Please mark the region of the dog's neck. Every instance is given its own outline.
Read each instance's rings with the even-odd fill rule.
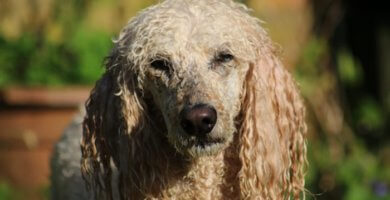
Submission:
[[[148,121],[149,125],[144,126],[142,130],[125,138],[119,139],[123,142],[118,149],[123,152],[117,155],[129,155],[122,158],[117,158],[116,164],[120,172],[120,193],[124,195],[123,199],[147,199],[149,198],[170,199],[174,193],[176,199],[188,199],[191,197],[199,197],[196,199],[209,199],[219,197],[222,199],[237,199],[240,193],[239,188],[238,173],[241,167],[240,161],[238,157],[238,134],[235,134],[233,141],[226,149],[213,156],[195,158],[191,158],[180,153],[170,144],[164,132],[166,132],[166,127],[158,127],[158,125],[165,124],[161,113],[153,104],[148,107],[149,117]],[[178,194],[182,194],[182,198],[178,197]]]
[[[178,194],[182,194],[184,200],[186,197],[197,196],[201,199],[210,199],[211,197],[232,198],[239,196],[239,183],[237,179],[237,174],[240,168],[240,163],[238,156],[237,144],[233,143],[225,150],[213,156],[201,157],[195,159],[187,157],[177,152],[175,148],[170,144],[164,135],[155,132],[151,133],[150,131],[157,131],[156,130],[144,130],[150,133],[142,133],[132,136],[129,143],[133,144],[130,150],[128,162],[126,165],[127,170],[123,173],[123,168],[119,170],[122,174],[121,189],[120,193],[128,195],[124,199],[134,199],[155,198],[168,199],[174,193],[176,198]],[[154,137],[143,137],[152,134]]]

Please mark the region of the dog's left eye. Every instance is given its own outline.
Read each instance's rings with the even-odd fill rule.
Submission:
[[[218,63],[226,63],[232,61],[234,58],[235,57],[231,54],[226,52],[222,52],[220,53],[215,57],[215,61]]]

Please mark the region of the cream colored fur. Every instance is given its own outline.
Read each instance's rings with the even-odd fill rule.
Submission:
[[[82,173],[90,188],[98,196],[110,197],[112,192],[110,163],[114,161],[119,173],[118,187],[121,199],[297,199],[304,198],[304,169],[306,157],[304,107],[295,84],[290,75],[283,67],[266,32],[261,26],[261,22],[248,14],[248,10],[244,5],[228,0],[167,0],[141,12],[123,28],[106,63],[106,72],[96,85],[86,105],[87,114],[83,122],[82,157]],[[214,106],[218,114],[218,120],[209,137],[216,142],[209,145],[199,145],[196,137],[186,134],[180,126],[179,113],[185,105],[193,105],[199,103],[204,103]],[[156,67],[154,61],[162,65]]]

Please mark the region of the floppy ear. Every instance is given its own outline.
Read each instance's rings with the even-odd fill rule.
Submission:
[[[134,72],[131,71],[130,63],[127,60],[116,47],[106,61],[106,72],[96,84],[90,95],[86,103],[86,115],[83,122],[83,137],[81,143],[82,156],[81,163],[82,174],[88,188],[93,188],[94,195],[98,197],[102,195],[109,199],[112,198],[111,184],[112,166],[112,160],[118,168],[126,167],[128,160],[128,137],[133,134],[141,130],[144,122],[142,108],[143,103],[139,96],[139,91]],[[116,152],[124,151],[120,153]],[[127,139],[122,138],[127,137]]]
[[[304,167],[306,160],[306,151],[305,138],[306,126],[304,120],[304,107],[295,84],[291,76],[283,67],[281,63],[271,50],[267,50],[266,53],[259,54],[257,60],[250,65],[244,86],[244,91],[242,109],[242,124],[239,131],[240,137],[240,158],[242,165],[239,175],[240,179],[240,184],[244,198],[281,199],[299,199],[301,195],[304,195]]]

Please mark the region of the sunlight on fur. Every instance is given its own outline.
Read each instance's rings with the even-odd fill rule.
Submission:
[[[305,140],[306,126],[304,120],[305,109],[296,85],[291,76],[282,65],[272,42],[258,19],[250,16],[248,8],[241,4],[228,0],[167,0],[146,9],[128,22],[114,41],[115,45],[106,61],[106,72],[96,84],[86,105],[86,115],[83,123],[82,154],[82,174],[89,187],[97,196],[112,199],[112,188],[119,187],[120,199],[304,199],[304,177],[306,161],[306,147]],[[111,162],[115,164],[120,175],[113,187]]]

